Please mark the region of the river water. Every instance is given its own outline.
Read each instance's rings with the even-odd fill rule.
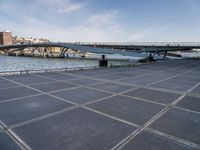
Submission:
[[[62,68],[66,68],[85,67],[93,67],[98,66],[98,61],[96,60],[90,60],[76,59],[72,59],[54,58],[47,58],[29,57],[24,57],[6,56],[0,56],[0,72],[12,71],[29,70],[40,70],[45,69]]]
[[[51,69],[62,68],[85,68],[89,67],[93,68],[94,67],[98,67],[99,64],[98,59],[91,59],[69,58],[71,59],[65,58],[50,58],[30,57],[25,57],[7,56],[0,56],[0,73],[12,71],[37,70]],[[135,64],[135,58],[131,60],[128,61],[127,58],[129,57],[110,56],[106,58],[113,59],[108,61],[109,66],[119,66],[126,65]]]

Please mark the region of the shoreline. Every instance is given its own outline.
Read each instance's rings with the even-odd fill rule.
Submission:
[[[102,58],[97,58],[93,57],[95,58],[89,57],[50,57],[36,56],[27,56],[29,55],[25,56],[21,56],[9,55],[4,55],[0,54],[0,56],[15,57],[30,58],[28,57],[32,58],[36,58],[49,59],[65,59],[80,60],[99,60]],[[106,58],[107,60],[114,61],[134,61],[134,59],[130,59],[126,58],[127,59],[123,58]]]

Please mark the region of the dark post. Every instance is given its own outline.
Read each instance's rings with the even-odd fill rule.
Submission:
[[[101,61],[100,59],[99,62],[99,67],[107,67],[108,65],[108,60],[105,59],[105,55],[102,55]]]
[[[105,60],[105,55],[102,55],[102,60]]]

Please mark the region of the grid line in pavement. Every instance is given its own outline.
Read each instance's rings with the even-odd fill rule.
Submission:
[[[57,99],[63,102],[67,102],[75,106],[69,108],[63,109],[44,115],[35,118],[19,123],[9,126],[3,125],[3,129],[0,129],[7,133],[14,138],[13,140],[20,144],[24,149],[28,150],[30,145],[26,143],[22,140],[21,134],[16,133],[15,130],[22,129],[27,126],[30,126],[38,124],[47,120],[51,120],[51,119],[70,112],[73,112],[80,109],[87,110],[89,114],[98,114],[102,118],[106,119],[107,118],[119,122],[123,124],[122,126],[128,125],[129,126],[135,128],[135,130],[131,132],[124,137],[119,139],[118,143],[114,144],[112,149],[122,149],[129,143],[140,135],[145,132],[150,132],[156,135],[167,138],[169,141],[173,141],[177,143],[193,147],[194,148],[200,149],[200,145],[184,138],[175,136],[165,132],[156,130],[151,128],[151,125],[156,122],[172,109],[176,109],[184,111],[189,113],[193,113],[199,116],[199,112],[194,111],[187,108],[183,108],[178,106],[179,102],[181,102],[183,97],[195,95],[191,93],[190,92],[200,85],[200,83],[195,81],[199,78],[193,80],[197,83],[189,90],[185,92],[179,92],[175,90],[167,90],[160,88],[156,88],[145,85],[136,86],[132,84],[128,83],[124,83],[116,80],[117,81],[102,79],[94,75],[90,76],[73,73],[68,72],[66,73],[61,72],[57,74],[70,74],[75,76],[81,80],[85,78],[94,80],[99,81],[93,84],[76,84],[77,88],[67,89],[62,89],[54,91],[48,92],[42,91],[34,88],[29,85],[24,84],[9,80],[9,79],[2,77],[1,78],[18,85],[32,90],[36,90],[40,95],[44,94]],[[139,125],[121,118],[121,117],[106,113],[96,109],[88,107],[88,105],[94,104],[96,105],[102,102],[108,102],[108,98],[113,98],[116,96],[125,96],[134,99],[135,97],[131,96],[124,95],[130,91],[142,88],[143,86],[146,89],[148,89],[171,93],[177,94],[181,95],[178,98],[169,104],[163,104],[159,102],[149,101],[148,98],[146,99],[136,97],[137,99],[138,101],[155,105],[163,106],[163,109],[150,118],[146,123]],[[162,82],[169,79],[176,77],[181,78],[184,74],[188,73],[192,73],[194,71],[198,72],[199,66],[190,60],[180,60],[178,61],[166,61],[166,63],[158,63],[141,66],[130,68],[119,68],[112,70],[107,69],[106,71],[109,75],[113,70],[116,75],[124,69],[127,70],[122,74],[125,75],[126,71],[130,69],[129,73],[141,68],[142,72],[145,73],[146,71],[146,77],[148,77],[149,73],[153,71],[155,76],[159,74],[158,72],[166,73],[174,71],[173,75],[167,78],[163,78],[163,79],[155,82]],[[57,96],[53,95],[54,92],[58,92],[71,90],[76,89],[81,87],[100,92],[104,93],[109,93],[110,95],[99,98],[95,98],[91,101],[81,104],[71,101],[65,97],[62,98]],[[118,84],[118,86],[125,85],[131,88],[122,91],[116,92],[108,91],[105,89],[96,87],[94,85],[105,84],[108,83]],[[1,104],[18,100],[22,100],[24,98],[30,98],[35,96],[27,96],[8,100],[0,103]],[[69,83],[68,81],[62,80],[53,79],[51,78],[53,82]],[[182,65],[183,62],[187,62],[187,65],[183,66]],[[161,69],[161,71],[155,72],[154,71],[158,70]],[[38,76],[38,74],[33,74],[33,76]],[[101,143],[95,141],[97,145]],[[150,71],[147,69],[154,69]],[[49,77],[42,77],[47,79]],[[73,84],[72,80],[69,82]],[[38,83],[34,85],[41,85]],[[85,74],[89,74],[89,70],[88,72]],[[102,134],[99,131],[98,134]],[[90,120],[95,124],[95,119],[94,122]],[[195,96],[198,97],[198,94]],[[102,73],[104,72],[102,69]],[[134,80],[135,78],[131,78]],[[189,74],[186,75],[189,76]]]
[[[139,129],[135,131],[131,134],[125,139],[123,141],[119,143],[114,147],[113,146],[113,150],[116,149],[120,149],[125,146],[128,142],[134,138],[146,128],[148,127],[161,117],[169,110],[180,101],[181,101],[183,97],[185,97],[187,93],[188,93],[198,86],[199,84],[200,86],[200,82],[194,86],[186,92],[176,100],[167,106],[156,115],[145,124]]]

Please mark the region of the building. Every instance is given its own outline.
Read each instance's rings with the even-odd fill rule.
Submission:
[[[30,38],[18,37],[16,36],[12,38],[14,44],[30,43],[47,43],[50,41],[48,39],[40,38]]]
[[[31,38],[33,37],[29,38],[19,37],[16,36],[12,37],[12,33],[9,31],[3,31],[5,32],[0,32],[0,45],[5,45],[16,44],[31,43],[47,43],[51,41],[49,39],[41,38]]]
[[[12,44],[12,33],[10,31],[6,31],[4,32],[0,32],[0,45],[8,45]]]

